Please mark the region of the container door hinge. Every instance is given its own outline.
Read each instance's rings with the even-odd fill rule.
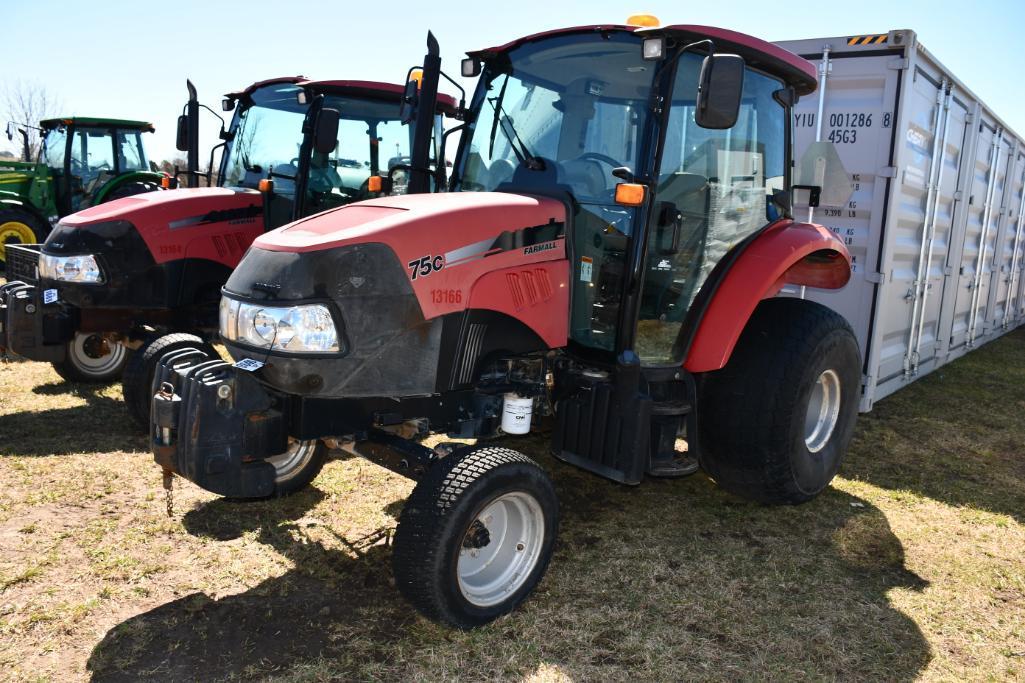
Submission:
[[[963,197],[963,191],[961,190],[956,190],[953,194],[953,200],[956,201],[960,201]]]
[[[877,284],[882,283],[884,278],[883,273],[879,272],[866,272],[864,278],[866,282]]]
[[[909,68],[910,62],[909,58],[901,58],[899,59],[895,59],[888,63],[887,68],[894,70],[905,70]]]
[[[877,174],[878,177],[887,178],[895,178],[897,173],[897,168],[894,166],[887,166],[879,170]]]
[[[965,115],[964,121],[965,120],[966,125],[973,123],[975,119],[975,114],[974,112],[970,112]]]

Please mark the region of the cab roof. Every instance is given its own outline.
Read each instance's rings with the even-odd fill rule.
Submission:
[[[661,36],[686,41],[709,39],[714,40],[717,50],[735,53],[744,58],[747,63],[783,77],[796,88],[798,94],[805,95],[814,91],[817,85],[817,76],[815,68],[810,62],[778,46],[750,35],[715,27],[682,24],[651,28],[619,24],[599,24],[563,28],[546,31],[519,38],[502,45],[469,52],[468,56],[484,60],[509,51],[528,43],[548,38],[577,33],[593,33],[618,32],[635,33],[642,37]]]
[[[142,121],[95,117],[57,117],[40,121],[40,127],[47,130],[63,126],[113,127],[137,130],[154,133],[155,129],[152,123]]]
[[[244,90],[228,93],[227,96],[236,99],[250,94],[258,89],[269,85],[287,83],[309,88],[313,90],[339,94],[371,96],[393,99],[398,102],[404,92],[404,87],[399,84],[375,81],[353,80],[314,80],[299,76],[281,77],[268,79],[254,83]],[[439,110],[445,113],[453,113],[457,107],[455,98],[439,92],[437,101]]]

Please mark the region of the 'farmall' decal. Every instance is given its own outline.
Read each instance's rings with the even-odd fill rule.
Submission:
[[[556,241],[552,241],[544,243],[524,247],[523,254],[526,255],[557,249],[557,245]]]

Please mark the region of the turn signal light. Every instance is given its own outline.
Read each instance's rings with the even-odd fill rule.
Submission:
[[[270,193],[273,189],[273,181],[269,179],[265,178],[259,180],[258,186],[258,190],[262,193]]]
[[[163,177],[160,182],[162,189],[171,189],[171,177]]]
[[[409,78],[413,81],[416,81],[418,90],[422,85],[423,73],[423,69],[414,69],[411,73]]]
[[[633,183],[620,183],[616,185],[615,194],[615,199],[616,203],[626,206],[639,206],[643,204],[645,197],[645,189],[644,185]]]
[[[658,18],[650,14],[635,14],[627,18],[627,25],[645,27],[656,27],[660,26],[660,22]]]
[[[382,177],[378,175],[373,175],[368,178],[368,191],[374,193],[378,193],[382,191],[383,186]]]

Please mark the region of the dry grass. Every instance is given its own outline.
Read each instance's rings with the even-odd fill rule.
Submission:
[[[543,681],[726,679],[956,680],[1025,678],[1025,425],[1025,330],[1013,333],[880,403],[863,420],[843,475],[820,499],[800,507],[766,508],[729,497],[702,476],[623,489],[552,460],[540,439],[510,442],[537,458],[554,476],[563,506],[562,532],[552,566],[542,586],[520,611],[470,634],[447,630],[415,616],[392,587],[387,539],[410,483],[356,459],[331,461],[312,489],[289,500],[245,504],[226,503],[188,484],[178,484],[174,519],[166,518],[159,474],[123,411],[117,386],[98,389],[65,385],[45,364],[0,364],[0,677],[16,680],[172,680],[269,679],[282,681],[512,679]]]

